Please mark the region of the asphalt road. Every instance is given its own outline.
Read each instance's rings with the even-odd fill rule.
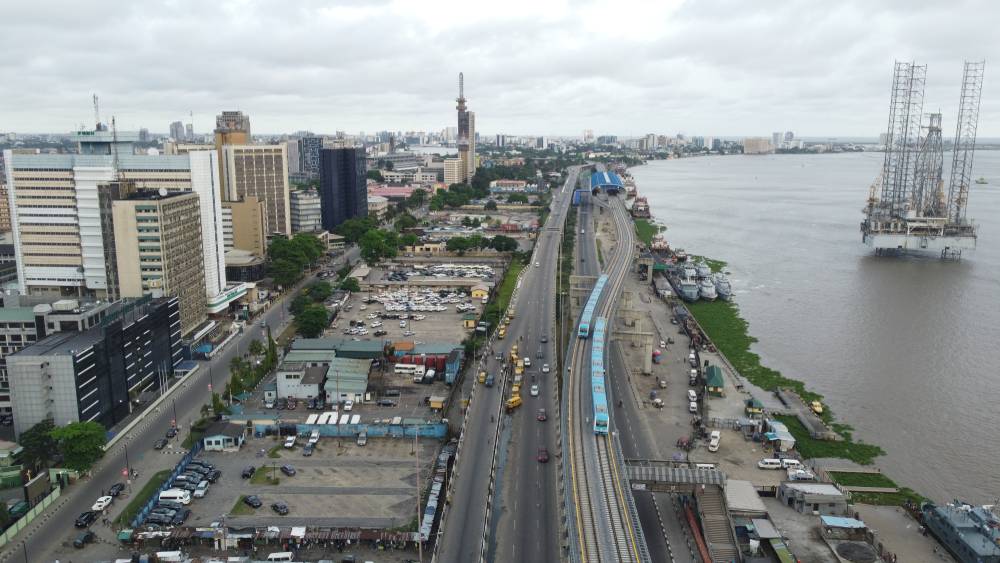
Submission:
[[[531,520],[522,520],[515,514],[517,541],[531,544],[510,547],[522,561],[554,561],[559,559],[559,513],[555,464],[541,464],[536,461],[537,447],[546,446],[555,456],[554,419],[542,424],[534,420],[539,407],[551,412],[555,395],[548,387],[536,398],[529,394],[532,372],[540,385],[553,374],[540,374],[541,363],[554,364],[554,327],[555,271],[560,237],[558,232],[546,231],[543,225],[536,247],[535,261],[525,271],[512,320],[506,338],[495,342],[493,350],[508,353],[512,343],[521,342],[521,356],[530,355],[533,366],[520,393],[525,403],[511,416],[498,416],[509,386],[480,387],[466,414],[466,433],[449,509],[443,524],[443,536],[439,538],[438,561],[478,561],[483,548],[482,542],[490,475],[497,424],[509,425],[512,418],[516,419],[517,444],[526,444],[507,463],[507,471],[514,471],[520,485],[517,497],[505,510],[529,509]],[[565,190],[556,193],[547,225],[559,225],[569,207],[579,168],[570,171]],[[501,366],[490,354],[486,369],[497,375]],[[550,341],[543,345],[539,338],[545,333]],[[510,513],[504,511],[501,522],[507,522]],[[539,348],[543,348],[543,359],[535,357]],[[515,560],[500,556],[497,560]]]
[[[229,364],[233,357],[246,352],[249,342],[255,339],[266,340],[265,324],[270,327],[275,338],[292,319],[286,308],[294,291],[289,291],[274,305],[210,361],[199,362],[200,367],[183,386],[173,388],[168,398],[155,409],[143,415],[144,419],[108,452],[92,471],[91,477],[70,487],[60,500],[63,504],[50,508],[7,546],[0,559],[18,561],[27,554],[28,561],[52,561],[60,543],[75,536],[78,531],[73,524],[79,514],[89,509],[100,492],[123,480],[121,472],[126,466],[125,451],[127,447],[128,463],[133,468],[142,467],[139,477],[132,485],[132,491],[137,492],[154,472],[172,467],[180,457],[163,455],[152,447],[154,442],[164,435],[174,417],[175,407],[182,437],[200,414],[201,405],[211,402],[208,387],[211,379],[216,389],[221,390],[228,376]],[[342,266],[344,259],[357,259],[357,248],[352,248],[332,263],[337,267]],[[127,504],[127,498],[114,503],[110,516],[115,517]],[[313,275],[300,282],[300,286],[313,280]]]

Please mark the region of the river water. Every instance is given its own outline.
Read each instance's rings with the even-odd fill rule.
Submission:
[[[759,342],[753,346],[763,363],[823,394],[839,420],[855,426],[855,438],[882,446],[888,453],[876,463],[897,481],[939,501],[961,498],[974,503],[992,502],[1000,493],[1000,151],[977,152],[973,177],[985,176],[991,184],[972,186],[968,213],[981,224],[977,249],[956,262],[924,257],[878,258],[861,241],[859,226],[869,187],[882,165],[882,153],[705,157],[653,162],[631,169],[641,195],[646,195],[655,218],[668,226],[667,241],[690,252],[728,261],[739,308]]]

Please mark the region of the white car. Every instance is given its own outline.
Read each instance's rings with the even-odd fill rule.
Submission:
[[[359,310],[365,310],[367,309],[367,305],[362,304],[359,308]]]
[[[376,321],[372,323],[371,322],[370,327],[374,328],[377,328],[383,326],[383,323],[380,321]]]
[[[416,334],[414,331],[408,330],[406,331],[404,331],[403,336],[410,337],[415,335]]]
[[[407,325],[406,321],[405,320],[401,320],[399,323],[399,327],[401,328],[405,328]]]
[[[539,267],[540,266],[540,262],[536,261],[535,264],[536,267]]]
[[[539,394],[539,388],[537,384],[531,386],[530,391],[530,395],[533,396],[538,396]]]
[[[379,316],[378,315],[374,313],[371,313],[367,315],[368,320],[369,319],[375,319]]]
[[[548,364],[543,364],[542,369],[541,368],[542,373],[548,373],[550,372],[550,368]]]
[[[345,411],[351,411],[353,408],[354,402],[351,400],[347,400],[344,402],[343,409]]]
[[[113,496],[103,496],[98,498],[94,505],[92,506],[92,510],[96,512],[100,512],[104,510],[113,503]]]

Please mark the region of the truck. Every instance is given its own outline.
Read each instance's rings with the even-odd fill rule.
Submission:
[[[523,359],[517,359],[515,365],[515,375],[520,375],[524,373],[525,363]]]

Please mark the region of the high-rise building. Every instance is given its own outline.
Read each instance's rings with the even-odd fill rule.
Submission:
[[[506,138],[504,134],[497,134],[496,137],[496,143],[495,141],[496,146],[501,148],[505,147],[506,143]]]
[[[267,232],[264,219],[265,213],[264,204],[259,198],[252,196],[247,196],[238,201],[229,201],[223,202],[223,235],[226,251],[237,249],[253,253],[257,256],[264,257],[266,253]]]
[[[335,148],[321,150],[320,194],[322,207],[322,225],[324,229],[332,232],[335,228],[348,219],[367,216],[367,185],[366,156],[363,148]]]
[[[324,141],[323,137],[309,135],[299,139],[300,171],[308,177],[312,179],[320,177],[320,151],[323,149]]]
[[[223,151],[223,145],[252,145],[252,140],[249,117],[245,115],[240,111],[223,111],[216,119],[216,127],[214,131],[215,147],[218,155],[219,169],[219,177],[225,179]],[[221,191],[221,199],[226,200],[225,191]],[[221,190],[226,190],[224,179]]]
[[[3,153],[0,151],[0,232],[5,233],[11,231],[10,204],[8,194]]]
[[[139,143],[149,143],[151,139],[148,129],[144,128],[140,128],[139,133]]]
[[[120,295],[125,299],[150,295],[154,297],[175,296],[179,302],[181,335],[188,335],[206,319],[205,279],[203,269],[201,214],[198,194],[188,192],[148,191],[142,190],[113,201],[114,235]]]
[[[185,127],[185,140],[194,142],[195,138],[193,128],[193,123],[188,123]]]
[[[178,298],[143,299],[121,301],[111,304],[98,323],[80,332],[60,332],[47,336],[7,357],[7,370],[10,381],[11,401],[14,405],[14,432],[19,435],[42,420],[51,419],[59,426],[80,421],[94,421],[109,429],[130,415],[139,399],[149,400],[173,374],[174,368],[181,362],[180,315]]]
[[[784,136],[782,132],[772,132],[771,146],[775,148],[780,147]]]
[[[790,131],[786,131],[784,134],[784,141],[786,142],[790,142],[794,140],[794,132]]]
[[[474,113],[468,111],[464,94],[464,75],[459,73],[459,96],[456,100],[457,104],[456,108],[458,124],[457,137],[458,157],[461,162],[461,178],[459,182],[465,183],[474,175],[476,163],[475,150],[475,118]]]
[[[286,145],[282,143],[275,145],[223,145],[223,161],[225,189],[225,200],[233,201],[248,197],[255,197],[264,203],[265,217],[265,224],[267,235],[278,234],[291,235],[289,208],[289,187]]]
[[[171,123],[169,128],[170,136],[174,141],[186,141],[185,129],[183,123],[179,121],[176,121]]]
[[[297,139],[286,141],[287,162],[289,175],[295,175],[300,173],[301,169],[301,159],[299,147],[299,143]]]
[[[322,230],[322,201],[318,192],[311,190],[293,190],[290,195],[292,233],[309,232],[314,232]]]
[[[464,183],[464,162],[459,158],[446,158],[444,161],[444,182],[449,186],[458,183]]]
[[[584,129],[582,138],[584,143],[589,143],[594,141],[594,133],[592,129]]]
[[[11,221],[18,271],[18,287],[21,293],[37,296],[113,299],[117,298],[114,261],[113,224],[102,210],[110,213],[112,205],[106,202],[117,196],[105,192],[121,179],[133,188],[143,190],[192,191],[198,195],[203,238],[200,246],[205,283],[204,294],[210,298],[219,295],[226,286],[221,206],[215,153],[211,151],[192,152],[184,155],[134,155],[119,149],[117,157],[94,147],[84,147],[85,154],[18,154],[8,151],[4,154],[11,212]]]
[[[774,148],[769,139],[761,137],[757,137],[755,138],[745,138],[743,142],[744,154],[770,154],[774,152]]]

